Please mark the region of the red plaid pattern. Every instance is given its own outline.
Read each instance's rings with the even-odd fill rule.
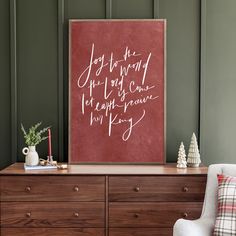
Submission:
[[[223,175],[218,175],[218,212],[215,224],[214,232],[213,236],[235,236],[236,234],[236,177],[227,176]]]

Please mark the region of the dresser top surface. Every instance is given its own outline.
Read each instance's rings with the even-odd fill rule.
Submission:
[[[68,165],[68,169],[62,170],[53,169],[49,170],[50,169],[44,170],[24,170],[23,163],[15,163],[4,169],[0,171],[0,175],[207,175],[207,167],[201,166],[203,167],[194,168],[180,169],[176,168],[176,163],[171,164],[159,165],[100,165],[90,164],[72,165]]]

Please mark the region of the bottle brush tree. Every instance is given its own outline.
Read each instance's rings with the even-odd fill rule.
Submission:
[[[200,155],[198,147],[198,145],[195,133],[193,133],[190,144],[189,149],[187,161],[187,165],[191,167],[197,167],[199,166],[201,162]]]
[[[177,168],[187,168],[187,164],[185,150],[183,142],[181,142],[178,153]]]

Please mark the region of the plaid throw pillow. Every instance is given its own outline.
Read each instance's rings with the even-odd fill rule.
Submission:
[[[231,236],[236,235],[236,177],[227,176],[223,175],[218,175],[218,212],[215,224],[214,233],[213,235],[218,236]]]

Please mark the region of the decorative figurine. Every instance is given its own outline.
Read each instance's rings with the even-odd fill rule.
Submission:
[[[200,154],[199,152],[196,136],[194,132],[191,139],[191,141],[189,149],[187,161],[187,165],[190,167],[199,167],[200,162],[201,164]]]
[[[177,168],[187,168],[187,164],[185,151],[183,142],[181,142],[178,153]]]

